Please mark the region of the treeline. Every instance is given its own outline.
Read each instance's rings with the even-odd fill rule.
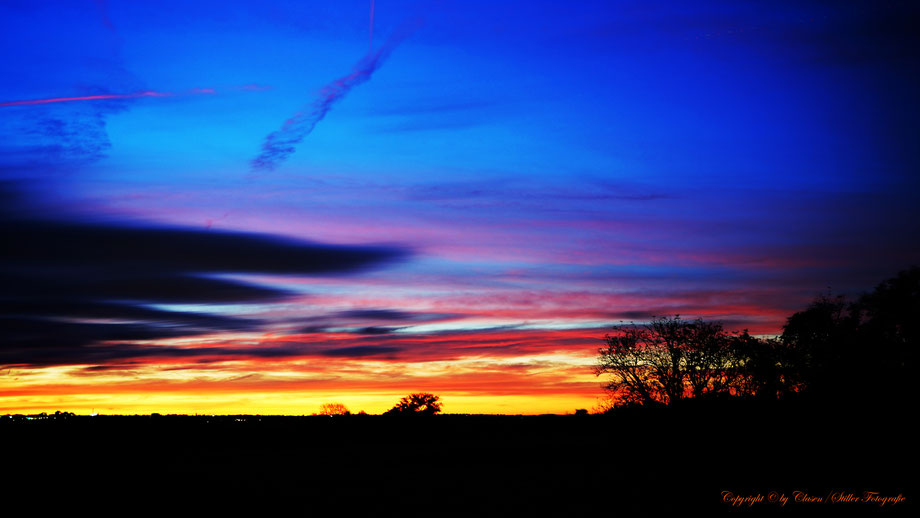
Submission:
[[[617,326],[605,338],[606,344],[599,352],[596,375],[610,375],[605,387],[610,397],[610,406],[674,406],[691,399],[736,399],[769,400],[795,399],[825,403],[856,405],[883,405],[899,401],[906,397],[920,339],[920,268],[914,267],[878,285],[875,290],[851,301],[842,296],[820,296],[805,309],[790,316],[779,338],[765,338],[725,331],[721,323],[682,319],[678,316],[656,318],[647,324]]]

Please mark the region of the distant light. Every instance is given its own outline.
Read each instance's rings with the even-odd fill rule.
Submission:
[[[94,417],[100,415],[97,413],[92,413],[89,415]]]

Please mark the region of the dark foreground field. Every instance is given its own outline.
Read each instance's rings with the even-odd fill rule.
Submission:
[[[562,516],[635,516],[656,511],[683,513],[697,509],[742,515],[764,510],[804,515],[912,512],[917,464],[914,427],[908,428],[908,409],[839,408],[818,410],[745,405],[687,409],[681,412],[640,410],[613,415],[559,416],[477,416],[447,415],[422,418],[371,416],[256,417],[252,416],[76,417],[30,421],[4,417],[0,426],[4,447],[4,500],[35,506],[91,507],[132,513],[136,510],[253,508],[266,512],[295,509],[298,516],[317,514],[319,508],[363,512],[371,517],[389,511],[437,516],[558,514]],[[863,497],[867,490],[886,496],[904,495],[906,503],[827,502],[828,495]],[[763,495],[765,501],[734,508],[726,502],[727,491],[738,497]],[[794,502],[796,491],[823,498],[824,502]],[[790,498],[785,506],[766,501],[772,491]]]

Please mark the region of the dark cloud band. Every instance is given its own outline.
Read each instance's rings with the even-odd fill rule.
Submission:
[[[0,214],[0,240],[5,244],[0,267],[0,365],[75,364],[157,355],[188,355],[183,349],[122,344],[116,347],[100,344],[169,338],[230,331],[253,331],[261,328],[262,322],[252,319],[161,309],[154,305],[175,304],[208,304],[275,301],[290,295],[286,291],[225,278],[226,273],[304,275],[353,273],[408,256],[407,250],[395,247],[326,245],[251,233],[202,231],[178,227],[151,227],[39,219],[24,199],[6,185],[0,184],[0,200],[11,201]],[[209,349],[206,354],[218,354],[219,350]]]

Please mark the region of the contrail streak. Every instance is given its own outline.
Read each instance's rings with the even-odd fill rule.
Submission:
[[[373,48],[373,41],[374,19],[374,14],[375,0],[371,0],[370,5],[369,33],[369,43],[368,52],[370,53]]]
[[[280,129],[268,135],[262,145],[260,154],[251,163],[251,170],[256,171],[269,171],[275,168],[295,151],[295,146],[303,140],[327,114],[335,103],[342,99],[356,86],[369,80],[373,74],[383,63],[392,51],[409,33],[414,26],[406,30],[401,30],[392,36],[375,52],[371,52],[356,64],[352,72],[329,83],[323,87],[315,101],[308,107],[298,112],[284,123]]]
[[[105,94],[85,96],[63,97],[40,99],[10,101],[0,103],[0,107],[35,105],[66,102],[88,101],[118,99],[127,99],[149,97],[170,97],[178,95],[201,94],[213,94],[217,92],[213,89],[209,88],[203,88],[189,91],[182,94],[178,94],[171,92],[146,91],[127,94]]]

